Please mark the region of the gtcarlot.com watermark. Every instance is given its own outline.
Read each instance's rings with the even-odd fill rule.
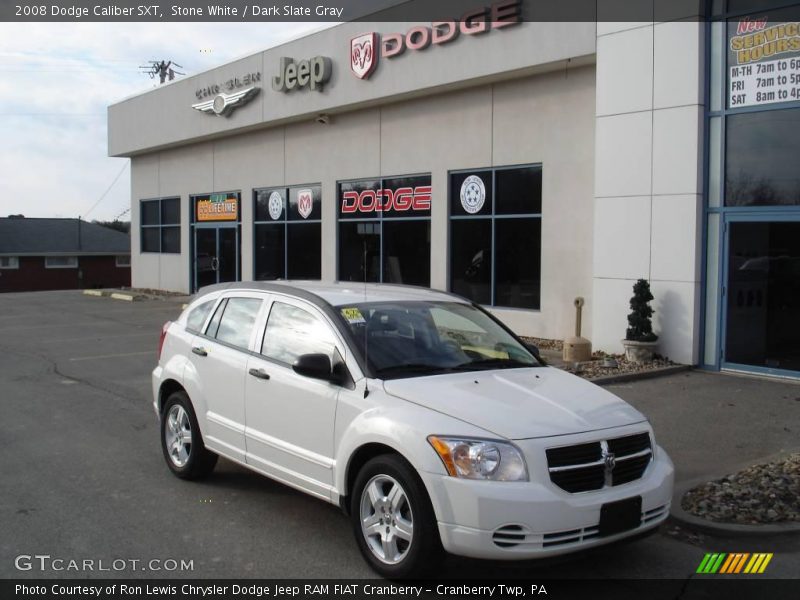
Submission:
[[[57,557],[45,554],[21,554],[16,557],[14,561],[15,568],[20,571],[55,572],[113,572],[136,571],[169,572],[181,572],[194,571],[193,560],[166,558],[143,559],[129,558],[116,558],[108,559],[82,558],[78,559]]]

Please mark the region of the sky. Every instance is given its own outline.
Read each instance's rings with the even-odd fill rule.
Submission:
[[[183,67],[180,71],[190,75],[331,25],[313,23],[0,23],[0,217],[18,213],[30,217],[81,217],[86,220],[127,220],[130,203],[130,159],[107,157],[107,106],[127,96],[159,86],[157,77],[154,81],[137,68],[151,60],[171,60]]]

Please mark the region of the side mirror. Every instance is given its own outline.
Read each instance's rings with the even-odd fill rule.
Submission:
[[[294,371],[300,375],[311,378],[329,381],[333,381],[333,373],[331,361],[328,355],[320,353],[313,353],[299,356],[294,363],[292,367]]]
[[[537,346],[531,343],[525,343],[524,346],[542,365],[546,365],[545,360],[541,356],[539,350]]]

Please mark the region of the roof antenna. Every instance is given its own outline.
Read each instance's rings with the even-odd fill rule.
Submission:
[[[364,302],[367,303],[367,236],[364,234],[363,243],[363,261],[364,283]],[[368,341],[369,337],[368,332],[368,323],[365,318],[364,327],[364,336],[365,358],[365,364],[369,369],[368,354]],[[364,398],[367,398],[369,394],[368,383],[368,374],[365,378]]]

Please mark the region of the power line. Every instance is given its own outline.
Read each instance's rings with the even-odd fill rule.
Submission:
[[[129,165],[129,161],[126,161],[122,168],[109,186],[105,191],[90,209],[82,215],[85,219],[100,203],[106,196],[121,176],[124,171]]]

